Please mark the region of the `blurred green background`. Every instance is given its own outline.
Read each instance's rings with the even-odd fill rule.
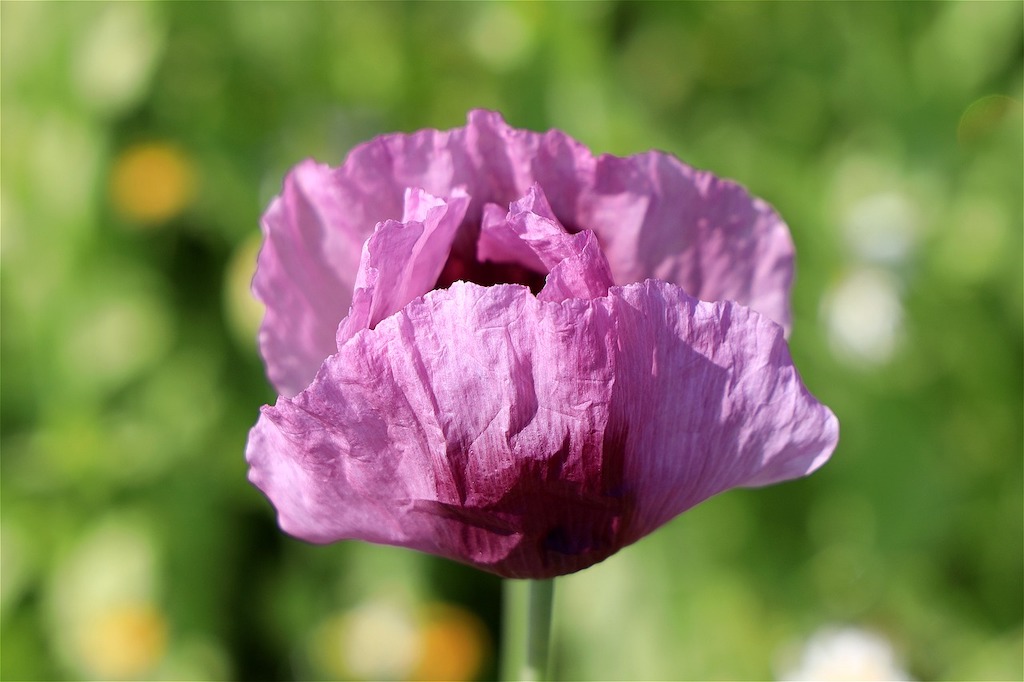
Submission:
[[[766,679],[799,675],[810,639],[833,627],[874,634],[880,647],[852,646],[866,677],[902,673],[921,679],[1022,679],[1022,249],[1022,3],[592,3],[536,4],[3,3],[2,30],[2,269],[2,440],[0,594],[3,679],[469,679],[495,676],[501,588],[493,577],[409,551],[350,543],[314,548],[279,533],[269,504],[247,481],[242,449],[260,404],[274,401],[253,341],[260,312],[248,296],[262,211],[291,165],[308,156],[336,164],[355,143],[384,132],[463,125],[470,107],[498,108],[515,127],[565,130],[599,152],[629,154],[656,147],[743,183],[776,206],[791,226],[799,253],[792,350],[807,385],[840,416],[843,437],[831,463],[808,479],[762,490],[729,491],[598,566],[558,581],[554,649],[556,670],[563,679]]]

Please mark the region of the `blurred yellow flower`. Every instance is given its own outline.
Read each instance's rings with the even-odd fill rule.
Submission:
[[[167,647],[167,624],[163,614],[151,604],[143,602],[117,605],[104,612],[96,614],[96,619],[92,626],[81,633],[81,653],[83,666],[99,678],[128,679],[138,678],[153,670],[163,658]]]
[[[264,312],[264,304],[251,294],[251,281],[255,272],[258,253],[261,241],[257,232],[237,246],[226,268],[224,286],[224,302],[230,329],[241,346],[255,353],[257,347],[255,342]]]
[[[420,656],[411,678],[418,680],[447,680],[452,682],[475,679],[481,671],[488,648],[488,639],[485,627],[476,615],[460,607],[437,604],[429,608],[420,631]]]
[[[148,142],[134,145],[126,149],[115,159],[110,178],[110,196],[115,209],[126,218],[141,223],[152,224],[164,222],[180,213],[192,200],[195,187],[195,169],[192,162],[185,153],[172,144],[163,142]]]
[[[151,528],[144,518],[128,513],[111,514],[87,530],[77,545],[58,566],[49,590],[52,612],[52,634],[55,650],[71,670],[89,679],[140,679],[152,676],[163,662],[169,646],[169,630],[166,613],[158,607],[161,578],[157,550]]]

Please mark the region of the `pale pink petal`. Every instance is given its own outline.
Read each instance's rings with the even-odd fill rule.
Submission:
[[[542,267],[542,272],[548,272],[560,262],[578,252],[577,242],[552,214],[542,190],[535,184],[529,189],[524,197],[512,203],[506,216],[499,221],[495,221],[493,214],[489,216],[490,220],[483,223],[478,248],[478,258],[499,262],[504,262],[508,260],[503,254],[489,244],[492,232],[512,232],[533,255]]]
[[[544,303],[519,286],[482,287],[459,283],[417,299],[370,330],[361,331],[326,362],[309,390],[266,409],[251,433],[247,451],[251,480],[273,500],[285,531],[317,543],[352,538],[399,545],[447,556],[505,576],[539,578],[571,572],[595,563],[711,494],[739,485],[758,485],[807,473],[827,459],[837,437],[834,417],[808,394],[794,372],[777,325],[732,303],[698,303],[670,284],[651,282],[612,289],[605,298]]]
[[[553,240],[556,248],[561,235],[567,232],[555,216],[541,188],[535,184],[529,187],[525,194],[512,202],[507,211],[493,202],[485,205],[476,252],[477,259],[482,262],[513,263],[544,273],[548,272],[555,263],[564,258],[565,254],[548,253],[541,259],[541,251],[549,252],[550,248],[544,245],[530,246],[530,240]],[[542,223],[532,231],[526,221],[527,216],[534,216]]]
[[[513,202],[507,215],[501,217],[493,204],[486,206],[478,246],[478,258],[482,261],[509,262],[548,274],[545,286],[537,295],[541,300],[558,301],[568,298],[593,298],[605,296],[612,283],[611,273],[593,231],[570,234],[555,218],[540,187],[534,184],[523,198]]]
[[[509,212],[495,204],[487,204],[484,208],[480,234],[477,244],[476,255],[478,261],[484,264],[491,263],[507,263],[514,264],[544,275],[549,270],[528,243],[521,238],[521,234],[509,225]]]
[[[623,158],[605,155],[595,158],[587,148],[558,130],[539,133],[511,128],[494,112],[474,111],[468,119],[466,142],[478,176],[472,190],[475,200],[505,205],[522,195],[535,183],[542,188],[558,221],[572,232],[589,229],[596,233],[607,258],[616,284],[628,284],[650,278],[673,282],[701,300],[735,300],[763,313],[788,329],[791,321],[789,293],[793,277],[794,251],[788,228],[771,206],[753,196],[736,183],[693,168],[662,152],[650,152]]]
[[[260,346],[271,382],[284,395],[294,395],[307,386],[326,357],[334,352],[337,325],[348,309],[362,244],[372,227],[349,219],[350,204],[339,190],[338,171],[312,162],[301,163],[286,177],[282,194],[270,206],[263,218],[264,239],[253,284],[254,294],[267,306],[259,337]]]
[[[469,200],[464,191],[457,187],[446,201],[418,189],[407,190],[402,222],[389,220],[380,224],[364,246],[350,312],[338,328],[336,341],[339,348],[360,329],[371,328],[384,318],[396,312],[413,299],[428,292],[434,287],[447,259],[456,232],[464,216]]]
[[[510,286],[484,288],[457,282],[449,290],[432,292],[370,330],[359,333],[326,363],[311,388],[293,399],[281,398],[275,408],[265,408],[249,440],[250,479],[274,501],[283,530],[308,540],[322,542],[355,537],[433,552],[509,575],[569,571],[605,557],[614,547],[618,521],[626,509],[604,489],[617,485],[615,478],[592,475],[602,460],[601,440],[612,378],[610,319],[585,301],[574,301],[572,307],[539,303],[526,288]],[[559,549],[575,542],[572,552],[545,549],[543,545],[550,526],[557,532],[551,540]]]
[[[838,441],[838,422],[829,409],[815,400],[803,385],[789,355],[781,327],[748,308],[729,302],[698,302],[673,285],[653,280],[622,288],[613,300],[620,349],[611,419],[630,454],[624,475],[629,489],[636,491],[638,503],[631,529],[637,539],[710,496],[733,487],[765,485],[809,474],[826,462]]]
[[[470,273],[481,284],[503,279],[500,268],[492,276],[476,264],[479,229],[487,204],[510,205],[536,185],[546,194],[552,216],[570,232],[595,231],[617,285],[655,278],[673,282],[703,300],[737,300],[788,326],[790,317],[788,298],[793,269],[793,251],[787,228],[770,207],[733,183],[693,169],[670,156],[655,152],[624,158],[605,156],[595,159],[588,149],[559,130],[539,133],[511,128],[496,112],[472,111],[464,128],[385,135],[355,148],[337,170],[305,161],[287,178],[283,194],[272,203],[262,223],[266,239],[253,289],[268,308],[259,341],[272,383],[285,395],[293,395],[310,381],[322,361],[333,351],[336,328],[349,309],[362,245],[379,222],[401,218],[404,190],[414,187],[443,198],[464,187],[470,201],[452,244],[451,279]],[[531,271],[534,265],[516,262]]]
[[[556,302],[571,298],[591,299],[605,296],[612,283],[612,274],[594,233],[589,230],[572,236],[572,245],[574,252],[554,266],[548,275],[544,288],[537,295],[539,300]]]
[[[790,323],[789,290],[792,282],[794,250],[787,226],[767,203],[753,197],[738,184],[692,168],[665,153],[651,152],[625,158],[603,155],[597,161],[594,180],[581,197],[577,214],[578,224],[597,233],[617,284],[634,282],[649,278],[672,282],[703,301],[732,300],[745,304],[788,328]]]
[[[469,190],[478,201],[506,206],[523,196],[533,184],[537,184],[544,188],[555,216],[573,232],[581,228],[573,222],[580,193],[592,176],[593,156],[587,148],[561,131],[552,130],[542,133],[510,127],[497,112],[477,110],[469,113],[466,130],[466,144],[473,163],[475,184]]]
[[[384,136],[354,148],[340,167],[333,168],[310,161],[301,162],[286,177],[282,194],[274,199],[262,219],[264,242],[253,283],[254,294],[267,306],[260,334],[260,347],[271,383],[284,395],[295,395],[311,381],[323,360],[335,350],[337,326],[349,310],[363,244],[379,222],[403,216],[403,197],[407,188],[417,187],[437,196],[449,196],[457,186],[466,184],[454,179],[472,177],[463,128],[448,132],[426,130],[410,135],[399,134]]]

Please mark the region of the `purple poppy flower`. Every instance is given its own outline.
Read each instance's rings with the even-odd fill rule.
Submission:
[[[545,578],[576,571],[602,560],[715,493],[739,486],[761,486],[809,474],[827,461],[838,440],[838,421],[803,387],[785,344],[793,250],[787,227],[772,209],[736,184],[693,169],[664,153],[598,157],[562,132],[535,133],[511,128],[495,112],[473,111],[465,128],[383,136],[354,149],[338,169],[306,161],[292,171],[262,220],[265,239],[253,288],[267,308],[259,340],[270,378],[281,394],[275,406],[265,406],[246,446],[251,480],[274,502],[284,531],[315,543],[357,538],[442,555],[509,578]]]

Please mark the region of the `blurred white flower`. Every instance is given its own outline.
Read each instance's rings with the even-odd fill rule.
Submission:
[[[313,674],[345,679],[390,680],[445,680],[449,682],[477,679],[490,648],[486,627],[475,614],[457,605],[438,602],[418,606],[390,598],[372,598],[348,610],[331,615],[314,630],[308,644],[308,654],[314,669]]]
[[[374,599],[363,603],[349,611],[331,616],[314,631],[311,643],[311,656],[319,669],[338,677],[362,679],[399,680],[408,678],[420,653],[416,619],[412,610],[399,601]]]
[[[828,332],[831,347],[836,356],[853,364],[881,364],[889,360],[894,352],[902,334],[903,309],[898,284],[893,276],[884,271],[862,268],[849,273],[826,293],[822,302],[822,312]]]
[[[835,681],[908,681],[912,680],[898,659],[890,643],[880,635],[853,627],[826,627],[814,634],[805,644],[795,664],[784,666],[778,679],[786,681],[797,681],[810,680],[822,682]]]
[[[842,228],[848,245],[860,258],[868,262],[899,266],[910,256],[916,246],[919,230],[918,209],[907,195],[896,191],[883,191],[861,198],[851,206],[844,217]]]
[[[106,6],[86,32],[76,52],[72,67],[74,84],[83,100],[103,112],[114,113],[133,104],[143,96],[151,75],[163,50],[164,37],[149,5],[134,3],[114,3]]]
[[[343,644],[345,656],[351,671],[357,675],[369,679],[375,678],[398,679],[406,676],[414,664],[418,653],[417,629],[413,614],[408,610],[398,605],[384,602],[372,602],[365,604],[350,612]]]
[[[509,5],[485,3],[476,7],[477,13],[467,33],[468,45],[471,51],[482,61],[498,71],[507,71],[521,64],[530,56],[535,40],[533,28],[524,18],[518,8]]]

